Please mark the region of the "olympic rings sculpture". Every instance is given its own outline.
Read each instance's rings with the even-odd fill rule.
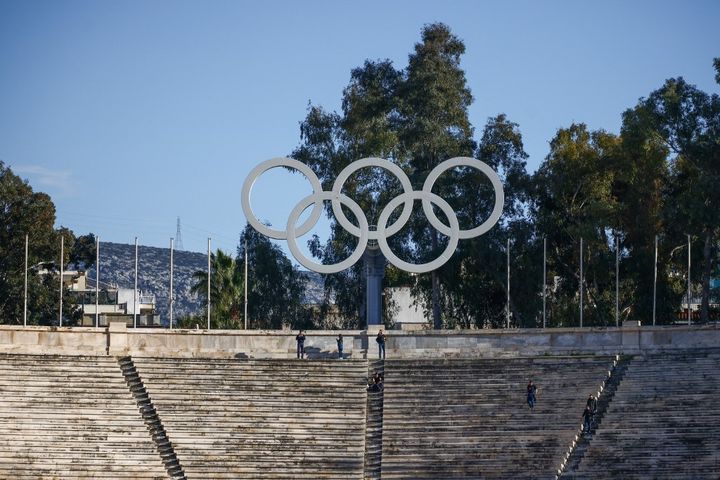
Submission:
[[[484,162],[468,157],[456,157],[445,161],[436,166],[427,177],[420,192],[413,190],[409,178],[399,166],[383,158],[364,158],[351,163],[340,172],[330,191],[323,190],[318,177],[308,166],[292,158],[280,157],[262,162],[253,169],[243,183],[242,192],[242,208],[249,223],[259,232],[268,237],[287,241],[289,249],[299,263],[310,270],[325,274],[335,273],[351,267],[361,258],[369,241],[375,240],[387,260],[397,267],[412,273],[425,273],[437,269],[448,261],[456,249],[459,240],[477,237],[489,231],[499,220],[504,206],[504,190],[500,179],[496,172]],[[432,192],[433,186],[443,172],[459,166],[475,168],[488,177],[494,189],[495,199],[494,207],[489,217],[481,224],[471,229],[460,229],[456,213],[446,201]],[[255,215],[250,204],[251,191],[255,182],[264,172],[277,167],[292,168],[302,173],[311,184],[313,193],[303,199],[293,208],[284,230],[273,229],[259,221]],[[354,252],[346,259],[338,263],[329,265],[316,263],[305,256],[297,246],[297,238],[309,232],[316,224],[322,212],[324,201],[330,201],[333,213],[340,226],[359,239]],[[388,238],[400,231],[410,218],[415,200],[421,200],[423,210],[430,224],[449,239],[446,249],[434,260],[423,264],[414,264],[402,260],[393,253],[388,244]],[[400,182],[403,192],[388,203],[381,212],[376,229],[371,231],[365,214],[356,202],[341,192],[345,182],[355,171],[369,167],[380,167],[394,175]],[[450,226],[438,219],[433,209],[433,203],[444,212]],[[345,215],[341,205],[346,206],[357,219],[359,226],[354,225]],[[397,220],[388,227],[390,216],[402,203],[402,211]],[[312,210],[308,219],[297,227],[300,216],[311,205]]]

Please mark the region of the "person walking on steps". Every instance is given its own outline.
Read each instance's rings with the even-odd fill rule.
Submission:
[[[526,390],[527,398],[527,402],[531,410],[533,410],[536,402],[537,388],[531,379],[527,386]]]
[[[376,342],[378,343],[379,349],[378,354],[379,352],[379,358],[383,359],[384,361],[385,357],[385,346],[386,338],[385,334],[381,328],[376,338]]]
[[[592,409],[590,405],[586,405],[585,409],[582,416],[583,420],[583,434],[591,434],[591,427],[592,423],[593,413]]]
[[[344,343],[342,334],[339,334],[336,340],[338,352],[338,357],[339,359],[343,359],[343,353]]]
[[[586,406],[590,407],[590,410],[594,416],[597,410],[597,401],[594,396],[591,393],[587,399]]]
[[[304,349],[304,343],[306,338],[302,330],[301,329],[296,337],[297,347],[297,358],[299,359],[303,359],[305,354]]]

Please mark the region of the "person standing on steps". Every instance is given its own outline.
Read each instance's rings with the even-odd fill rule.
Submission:
[[[339,334],[336,340],[338,352],[338,357],[339,359],[343,359],[343,352],[344,342],[342,334]]]
[[[386,336],[382,329],[380,329],[378,334],[376,338],[376,342],[378,343],[379,349],[378,354],[379,352],[379,358],[383,359],[384,361],[385,357],[385,348]]]
[[[306,338],[303,332],[303,330],[299,330],[299,332],[297,336],[296,335],[297,349],[297,358],[299,359],[303,359],[305,354],[304,349],[304,343]]]
[[[527,393],[527,402],[531,410],[533,410],[536,402],[537,388],[531,379],[526,387]]]

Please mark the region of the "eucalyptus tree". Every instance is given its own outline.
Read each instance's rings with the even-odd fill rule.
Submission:
[[[459,156],[472,156],[476,145],[473,139],[473,129],[468,117],[468,109],[473,100],[464,72],[460,67],[461,58],[465,51],[465,44],[451,32],[448,26],[438,23],[425,26],[422,31],[421,42],[416,44],[398,91],[399,125],[399,135],[403,155],[407,157],[412,182],[415,189],[421,189],[425,179],[433,168],[446,159]],[[422,262],[437,256],[447,239],[441,239],[436,230],[428,225],[426,219],[415,217],[412,229],[411,240],[415,245],[431,247],[419,248],[415,251]],[[444,272],[442,267],[431,272],[431,300],[433,325],[436,330],[442,328],[442,315],[440,279]],[[454,186],[453,175],[444,175],[434,188],[434,193],[446,198]]]
[[[548,249],[548,277],[558,279],[551,287],[550,324],[567,326],[578,324],[579,285],[583,282],[584,325],[608,325],[612,323],[614,254],[611,250],[618,227],[614,221],[619,203],[612,190],[615,173],[610,167],[618,152],[620,141],[618,137],[601,130],[592,132],[583,124],[573,124],[567,128],[560,128],[550,144],[550,152],[534,176],[535,190],[533,201],[533,211],[538,231],[547,237]],[[584,272],[581,279],[579,265],[581,238],[583,245]]]
[[[659,144],[669,168],[669,173],[663,210],[664,226],[668,239],[677,249],[684,248],[686,234],[690,234],[700,251],[696,266],[701,273],[701,319],[706,322],[709,318],[710,278],[713,264],[717,258],[717,240],[720,233],[720,191],[717,187],[720,182],[720,96],[703,92],[680,77],[667,80],[662,87],[639,101],[632,114],[643,119],[638,135]],[[681,257],[676,257],[679,262],[678,269],[683,270]]]
[[[507,239],[512,238],[513,264],[514,274],[512,278],[510,307],[513,326],[533,326],[537,318],[540,279],[536,237],[527,211],[531,182],[526,170],[527,157],[518,125],[501,114],[488,119],[474,156],[498,172],[504,186],[505,200],[502,221],[483,236],[461,241],[455,254],[439,272],[442,289],[442,321],[448,327],[504,327],[506,322],[507,291],[505,250]],[[472,168],[452,170],[444,174],[447,187],[443,195],[457,213],[460,224],[467,227],[479,225],[487,219],[494,206],[494,194],[492,186],[483,174]],[[416,290],[426,304],[431,303],[432,287],[427,278],[420,278]]]
[[[352,70],[350,82],[343,92],[342,113],[328,112],[318,106],[311,106],[305,119],[301,124],[301,145],[292,153],[293,157],[307,164],[316,172],[325,190],[330,190],[339,173],[354,160],[365,157],[379,157],[397,161],[397,117],[395,96],[401,76],[389,60],[376,61],[366,61],[363,66]],[[325,276],[325,311],[329,308],[330,298],[334,299],[344,320],[342,326],[348,328],[359,328],[365,324],[365,290],[363,266],[359,263],[344,271]],[[401,190],[397,180],[375,169],[365,169],[352,174],[344,186],[343,192],[359,204],[367,214],[369,225],[376,225],[382,206]],[[330,237],[324,245],[316,236],[310,242],[311,253],[326,264],[336,263],[349,256],[358,241],[335,221],[329,204],[325,204],[328,217],[333,219]],[[357,221],[344,209],[350,221]]]
[[[382,157],[390,160],[408,172],[414,189],[420,189],[428,173],[441,162],[454,156],[472,156],[476,146],[467,111],[473,99],[459,62],[466,46],[443,23],[425,25],[405,70],[396,70],[390,61],[366,61],[363,66],[352,71],[350,83],[343,93],[342,113],[330,113],[317,106],[311,107],[301,126],[301,144],[291,155],[313,167],[327,190],[340,171],[352,161],[364,157]],[[383,206],[401,191],[398,180],[377,169],[369,169],[351,176],[343,191],[356,201],[368,215],[368,223],[375,226]],[[414,213],[408,226],[392,237],[390,244],[395,254],[408,261],[422,263],[436,255],[444,242],[421,215]],[[362,319],[364,315],[363,275],[361,266],[357,265],[348,271],[326,277],[327,293],[333,292],[342,312]],[[347,256],[354,245],[352,238],[334,222],[330,239],[323,245],[315,238],[310,249],[325,263],[332,263]],[[442,269],[430,273],[431,308],[434,328],[442,327],[440,281]],[[452,175],[447,175],[436,184],[434,192],[442,196],[452,189]],[[391,268],[390,281],[408,281],[407,277]]]

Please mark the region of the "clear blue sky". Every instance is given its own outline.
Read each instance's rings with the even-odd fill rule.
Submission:
[[[131,243],[136,235],[142,244],[165,247],[176,231],[176,217],[181,217],[185,250],[205,251],[208,235],[215,245],[233,253],[245,221],[240,205],[240,187],[249,170],[262,160],[289,154],[299,141],[299,125],[310,102],[337,111],[351,70],[367,59],[388,58],[403,69],[425,23],[446,22],[468,48],[462,64],[475,99],[470,115],[478,136],[487,118],[503,112],[520,125],[529,156],[529,171],[534,171],[548,152],[548,143],[558,128],[576,121],[617,133],[622,111],[660,86],[667,77],[682,76],[705,91],[718,92],[711,61],[720,55],[720,3],[716,1],[449,1],[283,2],[201,1],[124,1],[0,0],[0,158],[37,190],[50,193],[57,207],[57,224],[69,227],[79,234],[94,232],[103,240]],[[258,183],[253,199],[260,217],[283,226],[292,207],[309,189],[300,176],[278,171]]]

